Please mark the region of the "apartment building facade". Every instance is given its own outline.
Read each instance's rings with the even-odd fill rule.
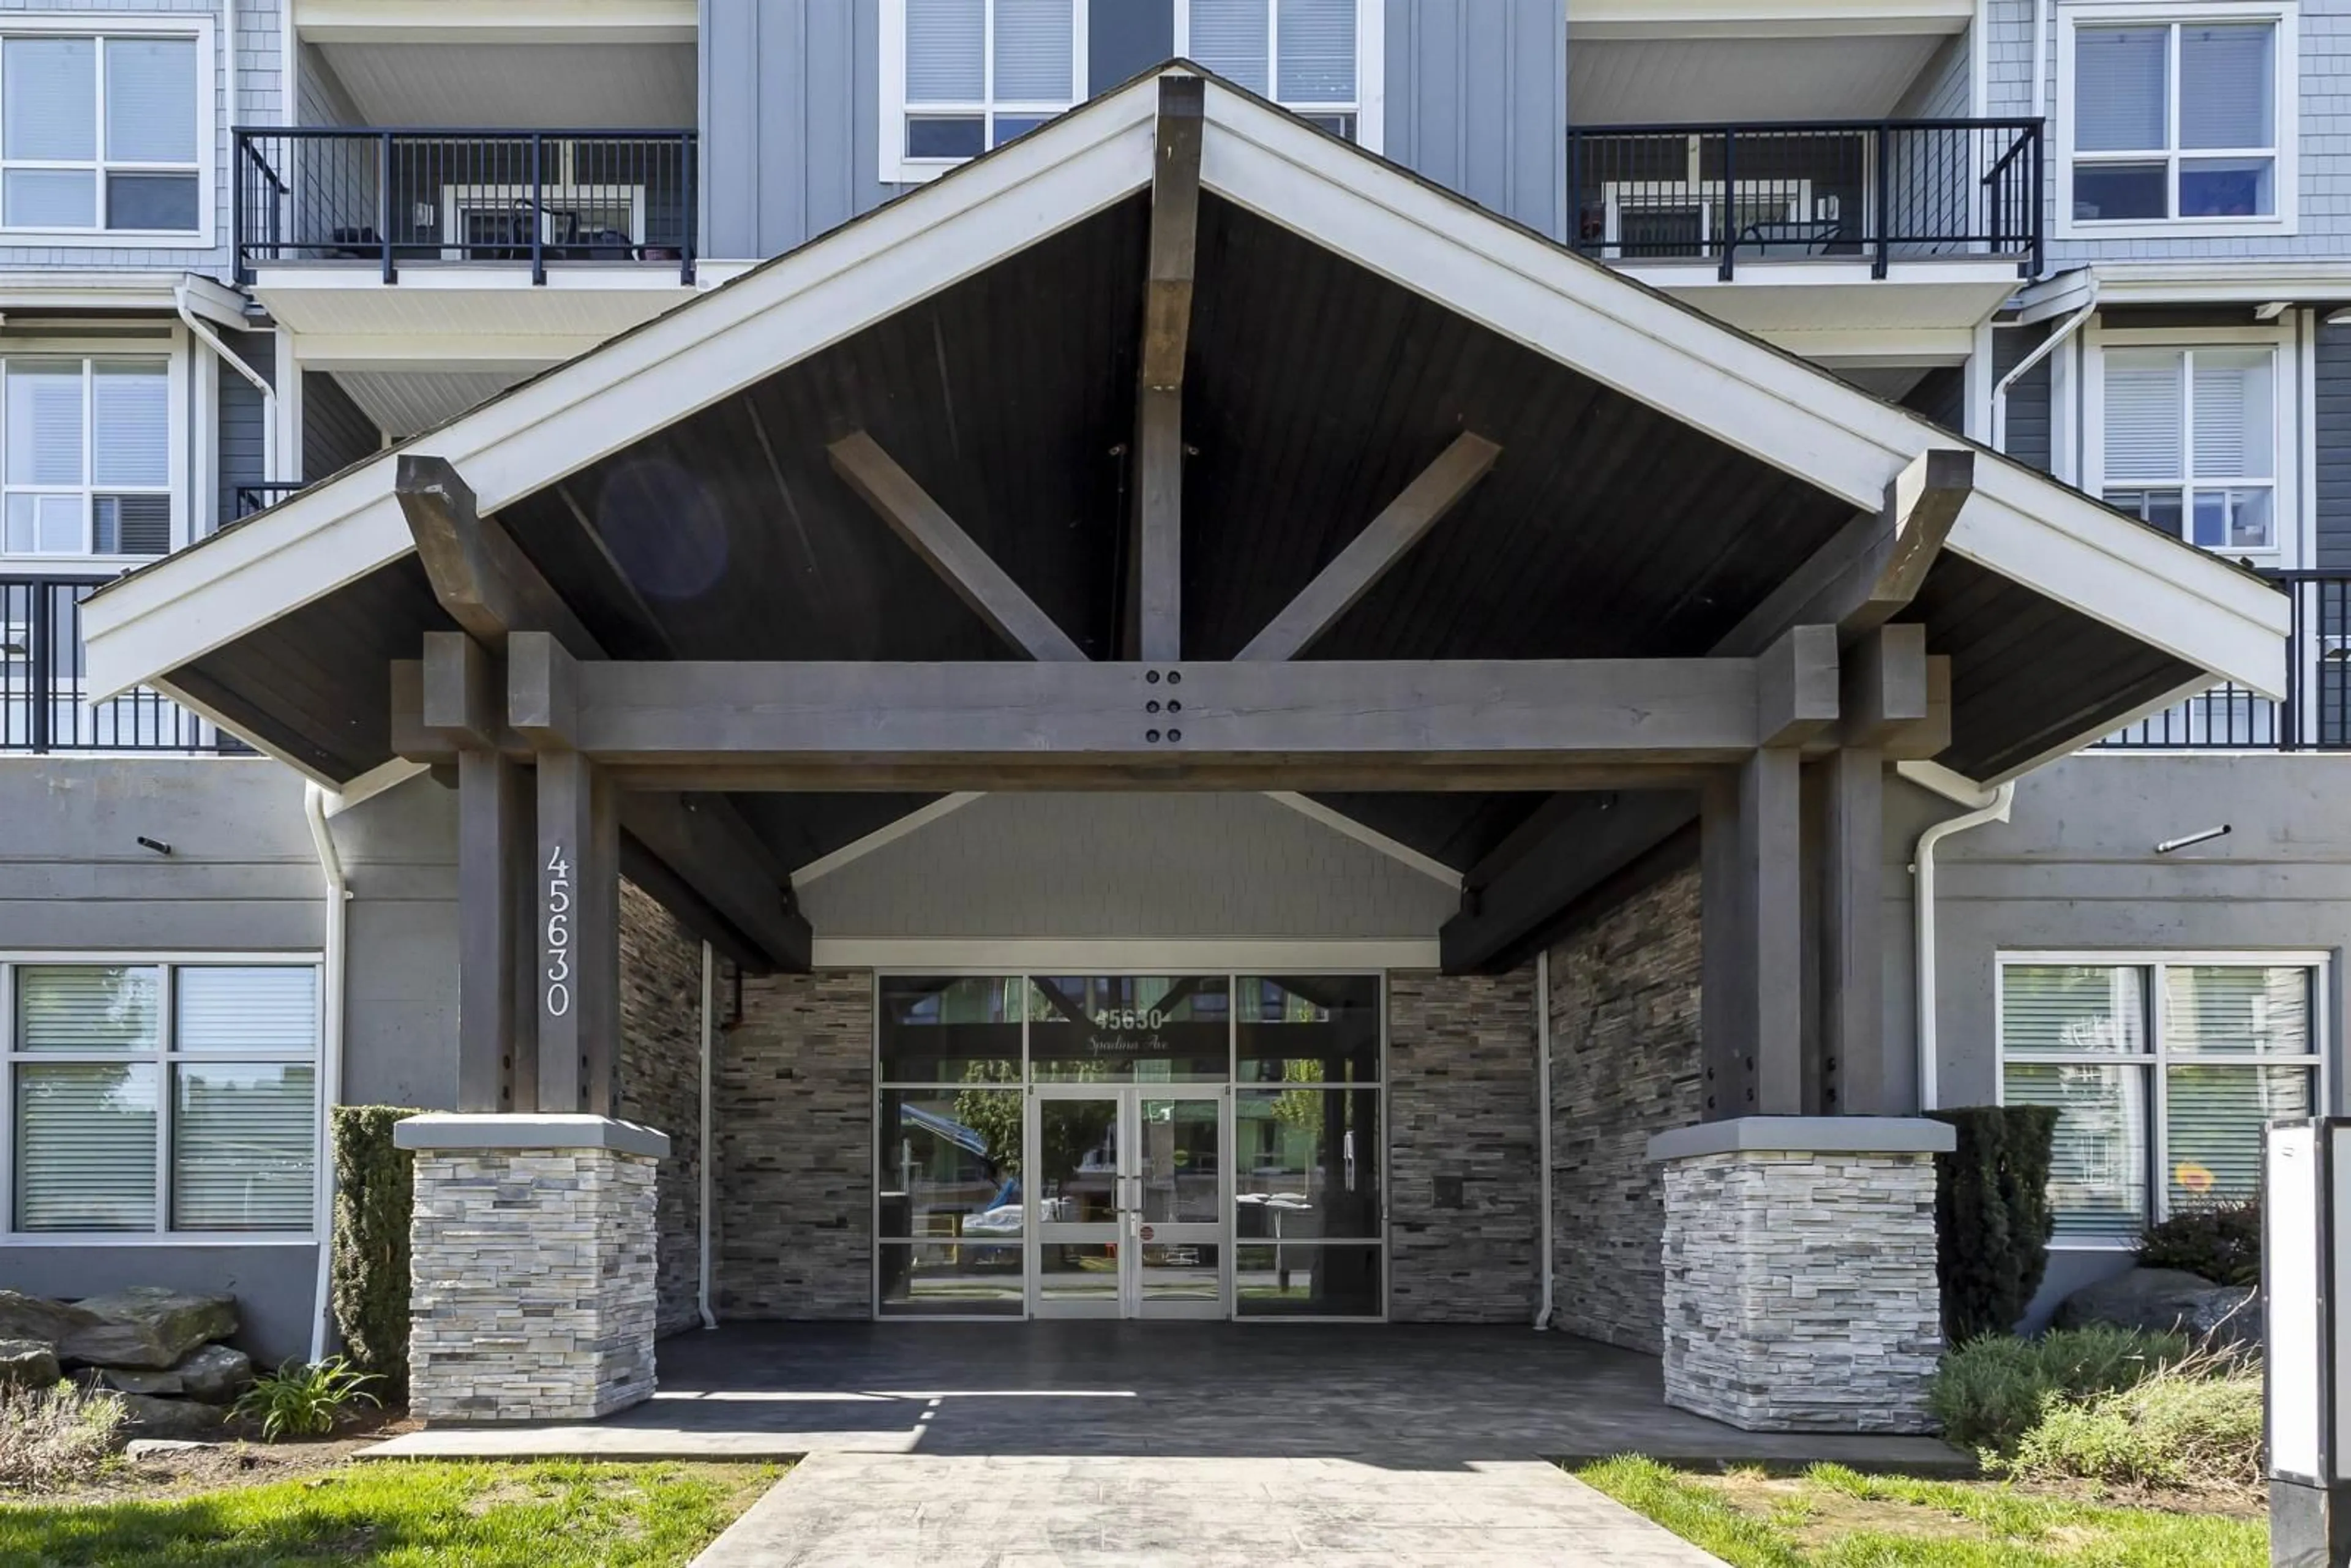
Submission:
[[[2283,674],[2209,657],[2117,707],[2124,653],[2056,642],[2051,621],[1949,598],[1929,640],[1964,707],[2079,683],[2029,734],[1961,768],[1948,747],[1889,765],[1868,893],[1872,1083],[1839,1105],[1813,1022],[1780,1112],[1913,1113],[2006,1095],[2064,1104],[2054,1294],[2109,1268],[2146,1218],[2250,1184],[2259,1122],[2334,1103],[2346,881],[2332,791],[2349,710],[2339,681],[2351,327],[2351,214],[2325,132],[2341,26],[2331,5],[1909,0],[1741,6],[1355,0],[718,0],[587,6],[228,3],[225,7],[11,11],[0,26],[0,183],[22,191],[23,242],[0,252],[9,626],[0,939],[10,1082],[0,1274],[64,1294],[151,1279],[235,1290],[273,1354],[318,1343],[326,1197],[316,1173],[322,1103],[528,1111],[535,1085],[490,1071],[463,1018],[469,921],[460,747],[368,739],[381,684],[346,685],[323,646],[416,653],[390,597],[342,599],[353,536],[305,535],[239,565],[223,601],[287,605],[236,672],[88,653],[78,608],[98,582],[231,528],[171,570],[227,558],[241,517],[272,507],[285,529],[361,483],[399,530],[385,448],[413,440],[487,497],[512,497],[521,424],[463,462],[444,436],[558,392],[601,344],[727,308],[717,298],[837,254],[957,168],[1180,57],[1499,219],[1489,248],[1540,239],[2140,517],[2146,528],[2284,582]],[[820,779],[732,796],[729,851],[755,885],[709,884],[702,818],[622,819],[618,1015],[595,1109],[662,1130],[656,1318],[1093,1313],[1531,1321],[1670,1354],[1690,1295],[1650,1136],[1737,1117],[1699,1036],[1703,789],[1346,787],[1048,790],[973,771],[897,789]],[[821,582],[825,629],[780,657],[906,658],[895,622],[966,614],[883,534],[843,545],[832,473],[795,466],[792,430],[751,417],[716,445],[680,438],[537,490],[604,544],[582,565],[506,510],[525,552],[616,657],[744,657],[695,607],[744,563]],[[916,479],[956,513],[1003,497],[953,478],[994,413],[1054,398],[1055,351],[1127,365],[1094,337],[987,338],[986,308],[853,363],[791,410],[832,438],[863,377],[946,430]],[[771,475],[799,550],[732,556],[746,455]],[[1335,354],[1347,291],[1228,322]],[[1210,120],[1202,184],[1230,202],[1229,161],[1279,138],[1241,107]],[[1025,555],[1002,560],[1095,657],[1116,657],[1124,622],[1090,636]],[[1185,631],[1228,656],[1287,593]],[[1116,480],[1035,497],[1087,516],[1131,505]],[[1402,377],[1419,325],[1396,315],[1366,377]],[[1113,1239],[1165,1176],[1165,1243]],[[2079,609],[2062,551],[2009,570]],[[1812,1154],[1921,1159],[1915,1130],[1855,1152],[1828,1133]],[[1262,240],[1202,267],[1307,266]],[[1374,512],[1378,465],[1324,476]],[[1333,633],[1356,659],[1397,656],[1362,622]],[[1036,304],[1008,283],[989,308],[1009,325]],[[1082,291],[1085,263],[1024,286]],[[2119,604],[2105,622],[2178,648]],[[1342,446],[1390,428],[1360,408]]]

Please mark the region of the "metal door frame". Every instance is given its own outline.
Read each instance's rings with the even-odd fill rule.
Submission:
[[[1053,1222],[1079,1234],[1047,1235],[1041,1214],[1041,1180],[1023,1182],[1024,1226],[1029,1240],[1024,1265],[1024,1304],[1028,1317],[1139,1320],[1228,1319],[1233,1315],[1233,1096],[1230,1083],[1032,1082],[1024,1096],[1023,1169],[1041,1175],[1041,1103],[1048,1101],[1112,1101],[1118,1163],[1113,1176],[1115,1218],[1110,1222]],[[1164,1242],[1193,1241],[1217,1249],[1217,1290],[1214,1301],[1152,1303],[1144,1296],[1142,1275],[1142,1104],[1146,1101],[1205,1101],[1217,1106],[1217,1218],[1207,1222],[1152,1222],[1154,1230],[1175,1229],[1183,1233],[1157,1239]],[[1117,1288],[1111,1299],[1048,1302],[1042,1295],[1044,1249],[1054,1242],[1117,1248]]]

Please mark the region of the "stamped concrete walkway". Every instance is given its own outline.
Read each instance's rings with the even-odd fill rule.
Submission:
[[[1428,1471],[1333,1458],[1183,1458],[900,1456],[831,1452],[813,1456],[768,1492],[695,1562],[694,1568],[1073,1568],[1115,1563],[1126,1568],[1263,1568],[1294,1563],[1320,1568],[1467,1568],[1485,1564],[1555,1564],[1591,1568],[1721,1568],[1719,1561],[1541,1461],[1489,1461]]]

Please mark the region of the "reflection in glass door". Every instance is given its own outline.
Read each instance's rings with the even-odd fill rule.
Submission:
[[[1220,1318],[1227,1314],[1225,1215],[1228,1213],[1226,1095],[1220,1088],[1185,1092],[1163,1086],[1038,1085],[1032,1101],[1030,1167],[1038,1172],[1030,1308],[1040,1317]]]

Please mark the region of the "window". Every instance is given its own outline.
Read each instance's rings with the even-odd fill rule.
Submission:
[[[33,963],[0,967],[12,1001],[5,1015],[10,1142],[10,1229],[18,1234],[308,1233],[313,1228],[319,1030],[318,968],[309,963]]]
[[[2069,51],[2060,89],[2060,105],[2070,105],[2070,134],[2060,196],[2061,231],[2083,225],[2085,234],[2136,231],[2158,234],[2179,221],[2274,232],[2292,215],[2292,13],[2205,15],[2171,19],[2162,13],[2126,21],[2093,20],[2085,8],[2069,14]]]
[[[2259,1192],[2262,1128],[2270,1121],[2310,1115],[2321,1102],[2320,960],[2277,962],[2260,956],[2206,956],[2122,963],[2033,957],[2003,958],[1999,979],[2003,1103],[2055,1105],[2061,1113],[2049,1185],[2058,1240],[2094,1243],[2129,1242],[2146,1222],[2202,1204],[2250,1197]]]
[[[0,229],[61,232],[188,235],[203,231],[203,158],[209,96],[203,35],[85,36],[11,30],[0,37]]]
[[[915,181],[1015,139],[1073,106],[1085,97],[1085,0],[886,0],[883,8],[884,116],[882,178]]]
[[[1176,0],[1176,52],[1252,92],[1273,100],[1333,133],[1377,149],[1377,138],[1368,135],[1362,83],[1373,75],[1364,68],[1366,35],[1376,37],[1378,5],[1359,5],[1358,0]]]
[[[2267,552],[2278,549],[2276,351],[2268,346],[2105,349],[2103,353],[2102,495],[2109,503],[2201,547],[2232,552]]]
[[[12,555],[156,556],[171,549],[172,519],[169,363],[162,359],[12,356],[0,361],[0,551]]]

